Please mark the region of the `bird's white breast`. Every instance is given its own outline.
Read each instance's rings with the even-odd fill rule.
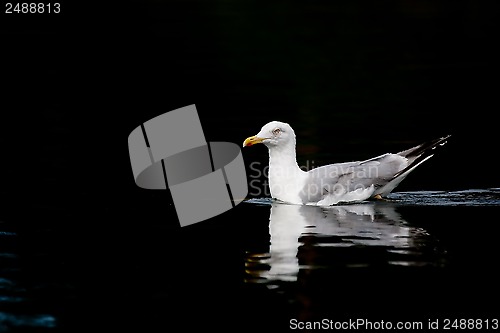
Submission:
[[[299,195],[304,187],[306,177],[305,172],[297,168],[293,168],[289,166],[283,165],[283,163],[270,163],[269,172],[269,186],[272,197],[289,203],[298,204],[303,204],[302,200]]]

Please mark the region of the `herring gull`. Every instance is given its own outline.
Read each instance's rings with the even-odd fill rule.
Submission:
[[[243,142],[243,147],[261,143],[268,147],[269,153],[269,187],[271,195],[274,199],[293,204],[327,206],[341,203],[362,201],[373,198],[379,199],[386,196],[398,186],[403,179],[419,165],[433,156],[436,148],[444,145],[450,135],[426,142],[412,148],[396,153],[388,153],[366,160],[332,164],[315,168],[306,172],[299,168],[296,159],[296,135],[289,124],[277,121],[272,121],[262,127],[261,131],[256,135],[248,138]]]

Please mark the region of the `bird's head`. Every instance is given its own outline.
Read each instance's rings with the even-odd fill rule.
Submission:
[[[293,130],[289,124],[277,121],[272,121],[263,126],[259,133],[257,135],[249,137],[243,142],[243,147],[250,146],[258,143],[262,143],[269,148],[275,147],[286,146],[290,144],[295,144],[295,134]]]

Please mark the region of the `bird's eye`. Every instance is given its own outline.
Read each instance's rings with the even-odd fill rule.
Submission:
[[[281,130],[280,128],[277,128],[273,130],[272,133],[275,137],[276,136],[280,134]]]

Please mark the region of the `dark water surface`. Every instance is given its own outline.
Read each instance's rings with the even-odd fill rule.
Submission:
[[[96,327],[111,329],[129,328],[156,332],[175,331],[174,325],[195,328],[224,328],[236,331],[265,328],[287,331],[291,319],[306,321],[327,319],[342,320],[365,318],[388,321],[405,319],[425,322],[436,317],[499,318],[495,302],[499,295],[499,274],[497,269],[498,237],[495,230],[500,199],[499,189],[461,191],[395,192],[387,200],[329,207],[301,206],[276,203],[266,198],[249,199],[220,219],[180,229],[166,227],[164,223],[126,224],[120,228],[99,227],[97,218],[72,227],[50,226],[19,228],[5,221],[0,231],[0,331],[67,332],[86,330]]]

